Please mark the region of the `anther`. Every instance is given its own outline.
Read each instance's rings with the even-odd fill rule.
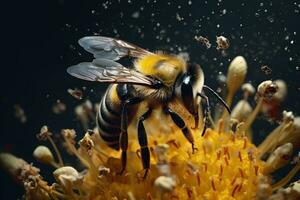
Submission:
[[[192,172],[190,170],[186,170],[186,172],[188,175],[192,175]]]
[[[235,193],[239,186],[240,185],[236,185],[233,190],[231,196],[234,197]]]
[[[179,200],[179,197],[176,195],[172,195],[171,198],[171,200]]]
[[[235,181],[236,183],[237,175],[235,175],[235,176],[231,182],[231,185],[234,185]]]
[[[150,193],[147,193],[147,200],[152,200],[153,199]]]
[[[243,177],[244,179],[244,173],[242,169],[240,168],[239,167],[239,171],[242,179]]]
[[[252,151],[248,151],[248,157],[249,161],[253,161],[254,157],[253,159],[253,152]]]
[[[205,157],[206,155],[206,148],[203,144],[202,146],[204,154]]]
[[[243,140],[244,140],[243,149],[246,149],[247,147],[247,137],[244,137]]]
[[[255,173],[256,177],[258,175],[258,171],[259,167],[260,166],[254,165]]]
[[[171,144],[177,148],[178,150],[180,146],[180,145],[175,142],[177,141],[173,140],[169,140],[167,143],[167,144]]]
[[[186,188],[187,194],[189,198],[190,199],[191,199],[193,195],[193,191],[189,188]]]
[[[227,166],[229,165],[229,163],[227,157],[228,156],[224,156],[224,160]]]
[[[228,146],[224,146],[226,147],[223,147],[224,155],[226,155],[230,161],[230,155]]]
[[[238,155],[240,162],[244,161],[242,159],[241,153],[242,152],[238,151]]]
[[[218,150],[217,153],[217,160],[220,160],[221,154],[221,150]]]
[[[203,163],[205,162],[201,163],[204,165],[205,172],[207,172],[207,163]]]
[[[220,167],[220,171],[219,178],[221,179],[223,175],[223,167],[221,163]]]
[[[240,183],[237,191],[238,192],[240,192],[242,188],[243,184],[242,182],[241,185]]]
[[[200,176],[198,171],[197,173],[197,177],[196,175],[197,179],[197,182],[200,187],[201,181]]]
[[[211,185],[213,190],[216,191],[216,189],[213,177],[209,178],[211,179]]]

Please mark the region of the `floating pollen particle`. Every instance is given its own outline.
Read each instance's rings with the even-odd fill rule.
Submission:
[[[261,71],[265,73],[265,75],[271,75],[272,71],[272,69],[266,65],[262,65],[261,67]]]
[[[58,114],[64,113],[66,110],[66,104],[62,102],[59,100],[52,106],[52,109],[53,113]]]
[[[216,37],[217,49],[219,50],[223,50],[228,49],[230,45],[229,41],[226,37],[222,36],[218,36]]]
[[[209,40],[206,38],[202,36],[196,36],[194,37],[196,41],[197,41],[202,45],[206,47],[207,49],[211,48],[211,44]]]
[[[68,93],[76,99],[81,100],[83,96],[83,91],[79,89],[76,88],[74,89],[69,88],[67,91]]]
[[[16,118],[22,123],[26,123],[27,119],[24,109],[19,105],[14,105],[14,107],[15,113],[14,113]]]

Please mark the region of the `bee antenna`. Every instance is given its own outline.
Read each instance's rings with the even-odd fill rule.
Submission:
[[[221,103],[226,109],[230,115],[231,111],[229,107],[223,99],[223,98],[218,95],[213,89],[206,85],[203,85],[203,89],[204,88],[211,92]]]

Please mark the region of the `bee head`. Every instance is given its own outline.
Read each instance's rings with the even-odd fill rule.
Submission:
[[[198,118],[198,109],[200,101],[199,97],[197,97],[197,93],[201,93],[204,83],[204,76],[203,72],[201,68],[198,64],[188,64],[187,69],[187,71],[178,77],[175,84],[175,95],[181,102],[188,111],[195,117],[195,121],[197,120],[196,117]]]

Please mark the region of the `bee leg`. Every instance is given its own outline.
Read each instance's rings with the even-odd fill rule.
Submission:
[[[183,119],[175,112],[171,109],[167,107],[165,109],[165,113],[170,114],[170,115],[173,121],[176,125],[177,126],[179,127],[186,138],[191,144],[192,146],[192,150],[193,154],[196,149],[194,146],[194,140],[193,135],[192,135],[190,130],[187,128],[185,123]]]
[[[197,129],[199,125],[199,116],[198,112],[194,114],[195,127],[192,127],[193,130]]]
[[[206,130],[209,125],[209,118],[208,120],[210,113],[210,106],[208,97],[204,94],[202,93],[198,93],[197,96],[199,96],[203,99],[205,100],[206,105],[204,107],[204,125],[203,130],[201,136],[203,136],[205,134]]]
[[[197,108],[196,112],[193,113],[195,125],[195,127],[191,127],[193,128],[190,128],[194,130],[198,128],[199,124],[199,104],[197,104],[196,107]],[[196,98],[199,98],[199,96],[196,96]]]
[[[119,142],[121,150],[122,150],[121,159],[121,165],[122,167],[120,172],[119,173],[120,175],[125,171],[127,162],[127,156],[128,140],[128,136],[127,129],[128,125],[127,112],[127,106],[136,104],[142,101],[141,100],[140,98],[133,98],[131,99],[125,100],[122,106],[121,121],[121,133],[119,138]]]
[[[149,151],[147,137],[145,129],[143,122],[145,120],[151,115],[152,111],[152,109],[150,108],[139,118],[138,127],[138,139],[141,150],[141,154],[143,167],[145,170],[145,172],[143,178],[144,179],[146,178],[148,171],[150,167],[150,153]]]

